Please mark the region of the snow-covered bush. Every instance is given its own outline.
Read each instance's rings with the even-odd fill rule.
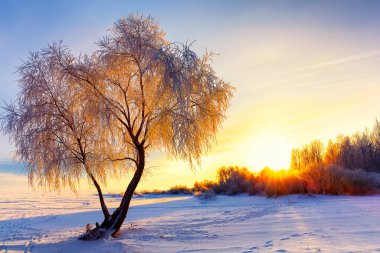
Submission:
[[[369,194],[374,192],[380,183],[378,173],[368,172],[360,169],[352,170],[343,169],[336,166],[320,164],[316,164],[308,167],[308,168],[301,171],[301,175],[307,182],[308,191],[312,193],[342,195],[342,194],[357,195]]]
[[[228,167],[223,167],[218,170],[217,175],[217,184],[214,188],[215,193],[221,193],[229,195],[234,195],[242,193],[246,193],[251,192],[253,188],[255,183],[255,179],[252,173],[247,168],[243,167],[241,168],[237,166],[233,167],[232,166]]]

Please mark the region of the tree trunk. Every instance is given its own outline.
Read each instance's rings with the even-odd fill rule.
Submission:
[[[113,230],[112,235],[113,237],[118,232],[122,225],[127,215],[129,208],[130,202],[141,178],[145,167],[145,151],[143,145],[140,145],[137,147],[138,151],[138,162],[137,164],[135,173],[127,188],[125,192],[122,200],[118,209],[116,209],[113,215],[113,223],[111,227],[109,228]]]
[[[99,199],[101,206],[102,211],[104,216],[104,219],[107,220],[110,216],[109,210],[108,209],[104,200],[103,194],[100,186],[95,178],[86,164],[84,164],[85,169],[87,173],[91,179],[97,190]]]
[[[95,240],[101,238],[105,234],[109,232],[114,237],[121,227],[127,215],[129,208],[130,202],[141,178],[145,167],[145,151],[143,145],[138,145],[137,148],[138,153],[138,157],[136,166],[136,170],[133,177],[130,182],[125,192],[121,202],[118,208],[110,215],[104,215],[105,217],[100,226],[97,222],[95,228],[88,227],[86,233],[79,237],[80,240]],[[95,184],[96,180],[94,178],[95,182],[94,183],[97,188],[99,193],[100,202],[102,203],[102,209],[104,214],[103,205],[107,211],[101,191],[100,186],[98,189],[99,184]]]
[[[109,211],[104,200],[103,194],[101,189],[100,186],[96,180],[91,173],[91,178],[96,188],[98,193],[99,199],[101,206],[105,221],[106,220],[110,217],[110,215]]]

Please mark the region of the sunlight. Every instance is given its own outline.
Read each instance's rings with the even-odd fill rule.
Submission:
[[[246,145],[246,155],[245,159],[250,169],[257,171],[267,166],[273,170],[277,170],[286,169],[289,167],[290,158],[290,154],[292,147],[291,142],[287,140],[284,136],[269,133],[258,137],[251,137]]]

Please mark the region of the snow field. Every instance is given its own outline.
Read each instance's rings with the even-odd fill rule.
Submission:
[[[380,252],[380,196],[311,196],[295,195],[272,199],[254,196],[218,196],[213,200],[203,200],[189,196],[171,197],[164,195],[134,199],[125,223],[117,238],[107,238],[91,242],[77,241],[77,236],[84,231],[84,225],[100,221],[102,216],[98,206],[97,196],[91,195],[76,197],[71,195],[63,196],[50,195],[29,200],[28,195],[20,195],[16,197],[0,197],[0,252],[81,252],[218,252]],[[116,207],[120,198],[110,197],[106,199],[111,207]]]

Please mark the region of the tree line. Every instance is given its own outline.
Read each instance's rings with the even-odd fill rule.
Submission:
[[[162,191],[144,192],[148,193],[185,194],[193,194],[196,196],[208,198],[213,197],[217,194],[234,195],[245,193],[251,195],[255,195],[271,197],[275,197],[292,194],[320,194],[343,195],[364,195],[380,193],[380,174],[373,172],[366,172],[362,170],[348,170],[335,167],[312,166],[300,171],[296,170],[285,170],[275,171],[267,167],[258,172],[253,172],[244,167],[234,166],[225,166],[218,169],[216,180],[208,180],[198,181],[194,183],[193,187],[188,187],[179,185],[173,187],[166,191]]]
[[[334,166],[344,169],[353,170],[361,169],[367,172],[380,172],[380,123],[377,119],[372,128],[357,132],[350,136],[346,135],[340,135],[334,140],[330,139],[326,145],[319,140],[315,140],[308,144],[300,148],[294,148],[291,153],[291,161],[290,168],[292,169],[301,170],[317,164],[322,165],[327,167]]]
[[[340,135],[334,140],[329,140],[326,146],[321,140],[315,140],[299,148],[294,148],[291,152],[290,169],[275,171],[267,167],[258,172],[253,172],[244,167],[234,166],[223,166],[217,171],[215,180],[205,180],[195,183],[193,187],[175,186],[165,192],[170,194],[191,193],[201,196],[213,196],[213,194],[221,194],[234,195],[242,193],[253,195],[278,196],[292,194],[348,194],[359,195],[380,193],[380,121],[376,120],[372,128],[357,132],[351,135]]]

